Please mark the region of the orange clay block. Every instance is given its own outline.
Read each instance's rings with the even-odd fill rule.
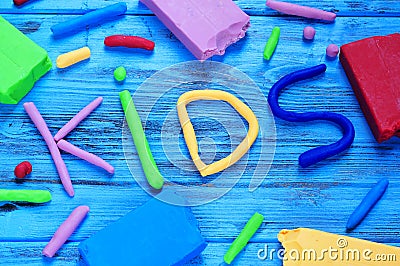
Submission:
[[[284,255],[283,262],[283,266],[328,266],[394,266],[399,265],[400,259],[400,248],[350,237],[333,234],[306,228],[299,228],[294,230],[282,230],[278,235],[278,239],[282,244],[285,249]]]

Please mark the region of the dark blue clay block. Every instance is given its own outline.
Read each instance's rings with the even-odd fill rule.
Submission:
[[[128,214],[116,222],[103,229],[88,239],[79,244],[79,249],[80,253],[88,264],[93,266],[108,265],[112,266],[125,265],[144,265],[148,266],[181,265],[199,255],[207,245],[200,233],[197,222],[189,207],[176,206],[165,203],[154,198]],[[170,196],[177,197],[175,194]]]

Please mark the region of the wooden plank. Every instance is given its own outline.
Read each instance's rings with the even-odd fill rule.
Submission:
[[[80,242],[151,198],[135,182],[126,164],[122,144],[123,117],[117,93],[125,88],[134,92],[146,79],[159,70],[174,64],[195,59],[156,18],[149,16],[129,16],[65,39],[53,40],[48,27],[69,17],[42,14],[30,15],[4,15],[7,19],[48,51],[53,63],[59,54],[86,45],[92,49],[92,56],[90,60],[65,70],[54,69],[40,80],[24,101],[34,101],[46,120],[53,134],[84,106],[97,96],[104,96],[104,103],[74,131],[67,138],[70,142],[102,157],[116,167],[116,173],[114,177],[68,154],[62,154],[70,172],[76,192],[75,198],[71,199],[65,194],[44,142],[20,105],[14,106],[0,105],[0,157],[1,163],[0,182],[3,188],[48,189],[53,193],[53,201],[49,204],[34,207],[28,204],[0,206],[0,252],[4,266],[18,263],[33,264],[75,265],[80,263],[76,245]],[[325,47],[330,43],[342,44],[369,36],[389,33],[400,24],[400,18],[381,18],[377,24],[375,18],[340,18],[332,25],[311,23],[318,30],[314,43],[303,43],[301,36],[302,29],[310,22],[293,18],[265,17],[252,17],[252,25],[246,38],[229,48],[226,55],[213,60],[234,66],[251,77],[264,93],[283,75],[297,69],[321,63],[329,65],[327,73],[311,81],[298,83],[286,90],[281,97],[282,107],[293,110],[328,110],[346,114],[354,124],[357,134],[352,148],[342,154],[307,169],[300,169],[296,158],[307,149],[336,141],[342,133],[335,126],[320,122],[309,124],[291,123],[276,119],[277,140],[274,161],[269,173],[259,189],[252,193],[247,190],[256,165],[268,167],[268,160],[259,162],[258,153],[262,145],[259,139],[255,144],[251,153],[231,169],[247,169],[234,188],[219,200],[192,209],[199,221],[200,229],[210,245],[199,258],[191,262],[195,265],[219,265],[229,244],[240,231],[249,217],[257,210],[267,217],[251,244],[239,258],[237,265],[266,265],[257,259],[257,251],[267,243],[279,248],[276,235],[283,228],[309,227],[343,234],[347,217],[375,182],[382,176],[390,178],[391,185],[382,200],[351,236],[397,245],[399,237],[397,222],[399,194],[396,188],[399,182],[398,156],[399,138],[379,145],[374,141],[338,60],[329,61],[324,58]],[[191,169],[179,170],[165,153],[161,137],[163,121],[169,112],[174,112],[176,101],[183,89],[205,87],[209,84],[195,83],[171,90],[154,107],[144,127],[161,173],[170,181],[196,185],[209,183],[214,178],[201,178],[192,165],[181,138],[180,149],[168,154],[174,159],[184,155]],[[40,251],[55,230],[73,208],[81,204],[87,204],[92,208],[89,217],[71,237],[71,241],[54,261],[41,258]],[[201,147],[206,151],[206,145],[214,143],[218,151],[217,159],[227,155],[233,147],[226,144],[230,136],[237,142],[246,132],[238,119],[230,124],[231,134],[218,130],[220,124],[199,119],[195,125],[200,138],[205,139]],[[121,50],[106,50],[102,43],[104,35],[118,33],[132,33],[153,39],[156,43],[155,53]],[[281,26],[282,33],[278,48],[270,63],[262,60],[262,49],[274,25]],[[224,105],[199,102],[189,108],[189,114],[199,117],[206,109],[209,114],[222,115],[233,111]],[[23,183],[15,183],[12,172],[15,165],[24,160],[32,161],[34,168],[32,175]],[[128,79],[122,86],[113,81],[112,72],[119,64],[128,68]],[[251,105],[264,108],[261,92],[249,92]],[[144,96],[134,98],[142,118],[145,109],[149,109]],[[143,177],[134,149],[132,162],[135,176]],[[179,132],[179,123],[172,124],[168,132]],[[155,88],[146,95],[152,98],[160,88]],[[174,75],[186,75],[184,69]],[[209,128],[214,129],[211,142]],[[278,260],[270,265],[281,265]]]
[[[345,225],[351,213],[371,187],[370,184],[341,183],[332,181],[316,182],[301,180],[289,182],[284,181],[278,182],[270,177],[264,185],[254,192],[249,192],[246,186],[233,188],[229,193],[215,201],[202,206],[192,207],[192,211],[199,222],[199,228],[208,242],[229,243],[238,235],[248,219],[257,211],[265,216],[264,222],[253,242],[277,242],[276,235],[283,229],[293,229],[299,227],[308,227],[340,234],[345,234]],[[20,184],[7,184],[6,188],[15,189],[23,187],[27,189],[47,189],[52,192],[53,199],[51,203],[37,206],[30,204],[6,204],[0,207],[0,241],[22,242],[27,241],[48,241],[58,227],[68,216],[73,209],[80,205],[88,205],[91,209],[89,215],[77,231],[70,237],[70,241],[81,241],[143,204],[151,197],[135,184],[129,176],[125,176],[127,184],[110,185],[106,182],[91,184],[90,180],[74,183],[76,194],[75,198],[69,200],[60,184],[50,184],[44,181],[33,184],[28,183]],[[398,243],[399,235],[397,228],[397,218],[398,208],[395,203],[399,197],[399,192],[395,189],[398,182],[393,182],[381,201],[359,227],[350,236],[357,237],[379,242]],[[191,195],[195,197],[200,195]]]
[[[305,2],[302,0],[292,0],[287,2],[308,6],[338,13],[338,16],[399,16],[400,2],[395,0],[355,1],[344,0],[334,1],[319,1],[313,0]],[[0,1],[0,13],[9,14],[19,14],[23,13],[28,14],[36,13],[57,14],[83,14],[91,10],[97,9],[111,4],[121,2],[117,0],[106,1],[100,0],[59,1],[52,2],[50,6],[48,1],[42,0],[35,0],[21,7],[14,6],[12,0]],[[260,15],[275,16],[280,14],[265,6],[266,0],[255,0],[251,1],[243,0],[234,0],[235,3],[244,11],[250,15]],[[128,9],[127,14],[140,15],[148,15],[152,13],[148,8],[137,0],[127,1]]]
[[[76,242],[71,242],[63,246],[56,254],[54,258],[48,259],[50,258],[41,257],[41,249],[47,243],[43,242],[28,242],[24,243],[12,242],[4,242],[0,244],[1,250],[7,250],[2,257],[2,265],[6,266],[16,265],[23,261],[30,265],[85,265],[83,259],[81,258],[77,249],[78,243]],[[249,265],[245,262],[258,266],[268,265],[277,266],[281,266],[282,262],[278,254],[282,247],[276,243],[267,242],[255,243],[253,242],[248,244],[244,250],[238,255],[231,265]],[[223,265],[223,256],[229,247],[229,243],[209,243],[205,250],[198,256],[184,265]],[[265,250],[269,253],[264,259]],[[153,253],[157,254],[156,249]],[[399,247],[399,244],[394,245]]]

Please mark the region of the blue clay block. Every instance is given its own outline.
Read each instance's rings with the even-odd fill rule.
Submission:
[[[122,265],[144,265],[148,266],[177,265],[181,265],[199,255],[207,245],[200,233],[197,222],[189,207],[176,206],[165,203],[153,198],[147,203],[133,211],[114,223],[103,229],[88,239],[79,244],[79,249],[80,253],[88,264],[94,266],[111,265],[115,266]],[[170,197],[178,197],[172,193]]]
[[[75,33],[81,30],[87,29],[85,28],[88,26],[101,24],[100,23],[105,20],[109,20],[114,18],[125,13],[127,9],[126,3],[120,2],[121,3],[114,4],[85,14],[76,18],[68,20],[64,22],[55,25],[50,28],[52,32],[55,37],[60,37],[64,35],[70,35],[71,33]]]
[[[326,120],[335,123],[340,126],[343,132],[343,137],[335,143],[315,148],[305,152],[299,156],[299,164],[303,167],[307,167],[339,153],[350,147],[353,142],[355,135],[355,131],[351,121],[342,115],[329,112],[310,112],[300,113],[284,110],[279,106],[278,99],[281,91],[290,85],[296,82],[312,78],[325,72],[327,67],[324,63],[310,68],[304,69],[288,74],[275,83],[269,92],[268,99],[269,104],[272,111],[275,116],[287,121],[294,122],[307,122],[317,120]]]
[[[346,227],[347,231],[350,231],[356,228],[362,221],[381,198],[385,192],[389,184],[389,180],[386,178],[382,178],[368,193],[357,208],[355,210],[350,217],[347,223]]]

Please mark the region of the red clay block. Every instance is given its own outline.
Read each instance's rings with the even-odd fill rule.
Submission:
[[[377,36],[361,40],[341,46],[340,59],[341,62],[368,123],[376,139],[380,143],[389,139],[393,136],[400,136],[400,42],[400,34],[395,33],[387,36]]]

